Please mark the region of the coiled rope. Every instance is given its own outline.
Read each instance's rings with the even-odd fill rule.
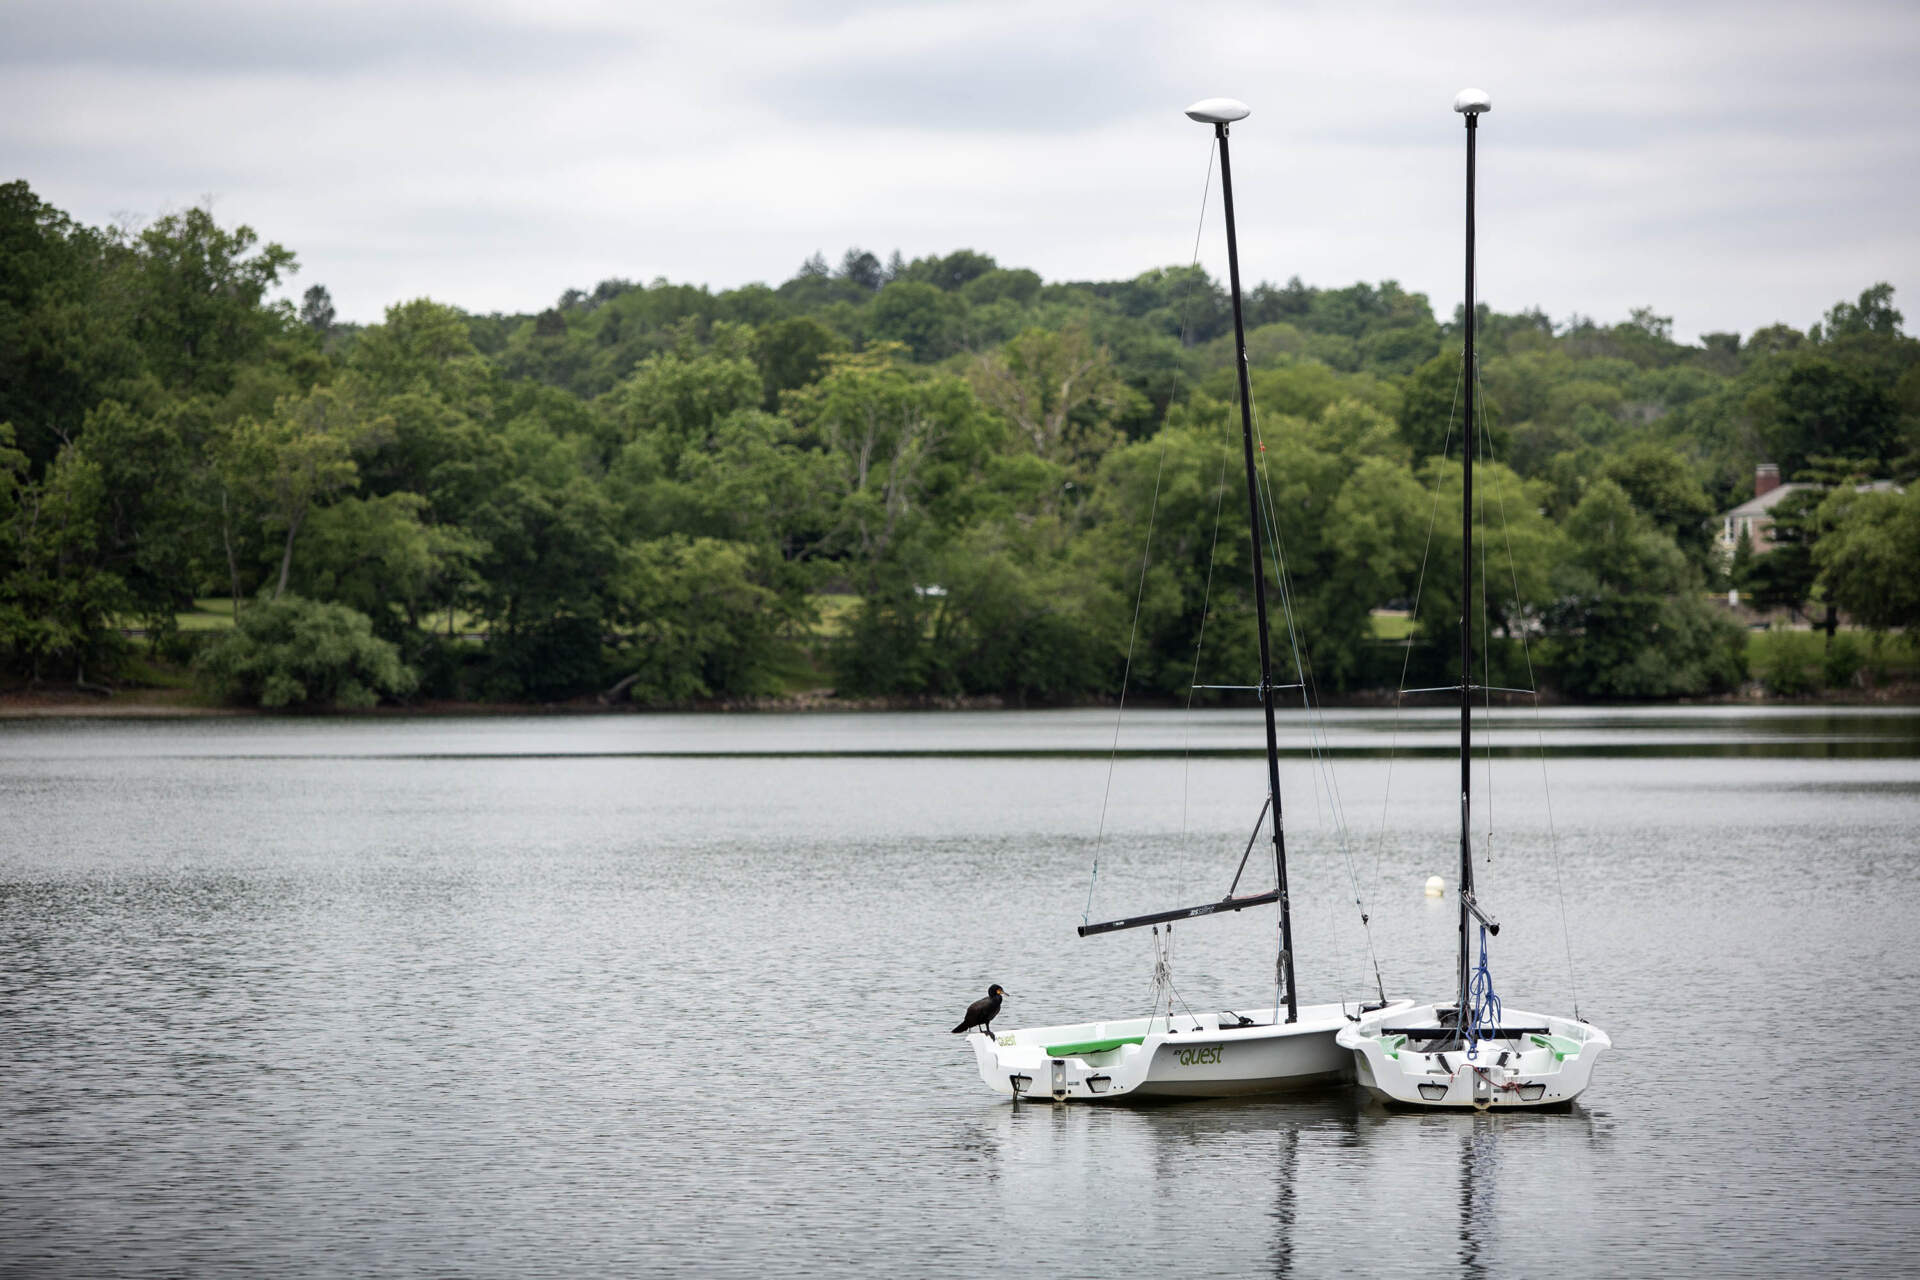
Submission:
[[[1498,1030],[1501,1013],[1501,1002],[1494,990],[1488,962],[1488,931],[1484,924],[1479,927],[1480,958],[1470,977],[1468,992],[1468,1019],[1465,1031],[1467,1042],[1466,1055],[1470,1059],[1476,1059],[1483,1029]]]

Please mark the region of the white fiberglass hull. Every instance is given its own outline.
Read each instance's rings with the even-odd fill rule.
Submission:
[[[1140,1099],[1230,1097],[1336,1084],[1353,1080],[1354,1056],[1335,1042],[1339,1029],[1352,1026],[1347,1005],[1301,1006],[1296,1022],[1273,1022],[1273,1011],[1129,1019],[1018,1030],[991,1038],[978,1030],[969,1036],[984,1083],[1000,1094],[1037,1100],[1111,1102]],[[1410,1003],[1400,1000],[1381,1012],[1405,1010]]]
[[[1423,1038],[1406,1032],[1437,1029],[1454,1013],[1453,1005],[1424,1005],[1370,1014],[1337,1030],[1338,1045],[1353,1055],[1357,1082],[1388,1105],[1427,1109],[1535,1109],[1566,1106],[1588,1086],[1595,1060],[1612,1042],[1603,1031],[1579,1020],[1509,1009],[1502,1012],[1499,1029],[1516,1033],[1479,1042],[1470,1058],[1457,1036]]]

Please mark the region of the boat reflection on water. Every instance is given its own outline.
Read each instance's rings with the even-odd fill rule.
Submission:
[[[1543,1232],[1553,1241],[1548,1256],[1575,1256],[1595,1217],[1552,1171],[1591,1159],[1601,1133],[1584,1108],[1562,1113],[1389,1112],[1352,1091],[1321,1100],[1205,1101],[1125,1109],[1032,1105],[988,1111],[962,1149],[986,1164],[1003,1230],[1024,1240],[1049,1239],[1059,1255],[1028,1260],[1073,1265],[1142,1239],[1164,1239],[1175,1221],[1190,1218],[1193,1230],[1177,1251],[1183,1266],[1205,1263],[1244,1265],[1259,1241],[1275,1277],[1337,1272],[1481,1276],[1526,1270],[1528,1258],[1540,1263]],[[1394,1239],[1396,1256],[1369,1260],[1369,1239]],[[1409,1239],[1422,1240],[1420,1264],[1403,1252]],[[1246,1189],[1244,1196],[1219,1197],[1222,1183]]]
[[[1600,1131],[1589,1112],[1578,1107],[1562,1114],[1533,1111],[1426,1113],[1414,1118],[1372,1103],[1358,1133],[1367,1171],[1361,1178],[1373,1179],[1385,1165],[1408,1165],[1424,1170],[1426,1187],[1419,1212],[1434,1227],[1451,1219],[1455,1227],[1454,1274],[1467,1277],[1518,1273],[1567,1255],[1578,1256],[1578,1238],[1594,1218],[1569,1201],[1566,1181],[1556,1181],[1549,1196],[1541,1194],[1553,1172],[1575,1159],[1588,1160],[1600,1143]],[[1445,1274],[1444,1254],[1436,1240],[1432,1268]],[[1543,1228],[1550,1226],[1549,1245],[1542,1245]]]
[[[1460,1137],[1461,1152],[1459,1182],[1459,1219],[1460,1265],[1462,1276],[1477,1277],[1486,1274],[1492,1222],[1493,1194],[1497,1176],[1498,1144],[1490,1123],[1470,1123]]]
[[[1274,1238],[1272,1252],[1272,1273],[1277,1277],[1292,1276],[1294,1267],[1294,1245],[1297,1223],[1297,1172],[1300,1143],[1300,1132],[1297,1126],[1283,1126],[1276,1135],[1275,1172]]]

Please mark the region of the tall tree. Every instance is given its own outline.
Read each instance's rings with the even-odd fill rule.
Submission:
[[[297,267],[293,253],[277,243],[261,244],[251,227],[221,228],[208,208],[198,207],[159,219],[138,234],[133,276],[137,299],[133,326],[153,369],[168,387],[220,396],[230,389],[241,367],[264,353],[268,339],[294,322],[290,306],[266,304],[268,291]]]
[[[359,408],[342,389],[320,386],[301,399],[283,401],[269,419],[239,422],[223,441],[221,473],[228,490],[249,497],[263,527],[280,531],[279,567],[272,598],[277,600],[287,589],[297,538],[313,509],[357,484],[357,467],[352,455],[355,438],[365,429]]]
[[[133,397],[144,359],[131,333],[123,292],[105,286],[124,250],[112,237],[77,224],[65,214],[40,200],[24,181],[0,184],[0,423],[10,423],[33,476],[39,476],[62,446],[76,441],[87,413],[105,396]]]
[[[1605,466],[1604,475],[1622,487],[1637,510],[1646,515],[1656,527],[1666,533],[1698,564],[1704,568],[1712,551],[1714,507],[1696,476],[1695,468],[1673,448],[1652,442],[1642,442],[1613,457]]]
[[[1576,696],[1604,698],[1662,698],[1724,692],[1744,677],[1744,634],[1731,620],[1712,610],[1701,597],[1699,575],[1672,539],[1634,508],[1624,489],[1604,478],[1593,485],[1566,521],[1571,554],[1559,571],[1560,596],[1549,619],[1561,684]]]
[[[1030,328],[995,351],[977,356],[967,367],[968,378],[983,403],[1006,418],[1037,456],[1065,464],[1105,452],[1115,436],[1112,424],[1138,397],[1115,369],[1108,349],[1094,342],[1084,328],[1074,327],[1058,332]]]
[[[333,331],[336,315],[335,310],[329,291],[323,286],[315,284],[305,291],[299,314],[300,322],[324,338]]]
[[[966,382],[950,376],[920,377],[894,359],[897,351],[881,350],[843,360],[813,386],[794,394],[788,403],[804,438],[823,448],[829,457],[839,503],[835,542],[861,566],[861,578],[872,587],[877,569],[925,528],[943,497],[951,496],[992,448],[992,425]]]
[[[1878,629],[1902,628],[1920,634],[1920,502],[1920,492],[1861,492],[1846,487],[1835,491],[1822,506],[1819,518],[1830,529],[1814,548],[1813,558],[1830,598],[1859,624]]]
[[[70,670],[76,687],[98,689],[87,675],[109,665],[122,646],[113,620],[132,604],[123,579],[105,564],[102,531],[106,516],[106,495],[100,466],[74,446],[64,447],[41,479],[16,492],[6,541],[9,558],[0,562],[0,620],[6,625],[0,640],[37,683],[50,666]],[[25,467],[22,455],[0,446],[0,470],[17,476]]]
[[[1788,355],[1748,397],[1748,410],[1758,421],[1761,438],[1785,475],[1798,472],[1815,456],[1839,455],[1885,459],[1898,452],[1898,407],[1884,378],[1854,362],[1834,358],[1822,348],[1810,348]]]

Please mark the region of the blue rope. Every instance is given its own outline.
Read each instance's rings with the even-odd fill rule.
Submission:
[[[1501,1002],[1494,990],[1488,963],[1488,933],[1484,924],[1479,928],[1480,948],[1479,963],[1470,976],[1468,992],[1467,1056],[1470,1060],[1477,1058],[1481,1028],[1498,1028],[1501,1015]]]

